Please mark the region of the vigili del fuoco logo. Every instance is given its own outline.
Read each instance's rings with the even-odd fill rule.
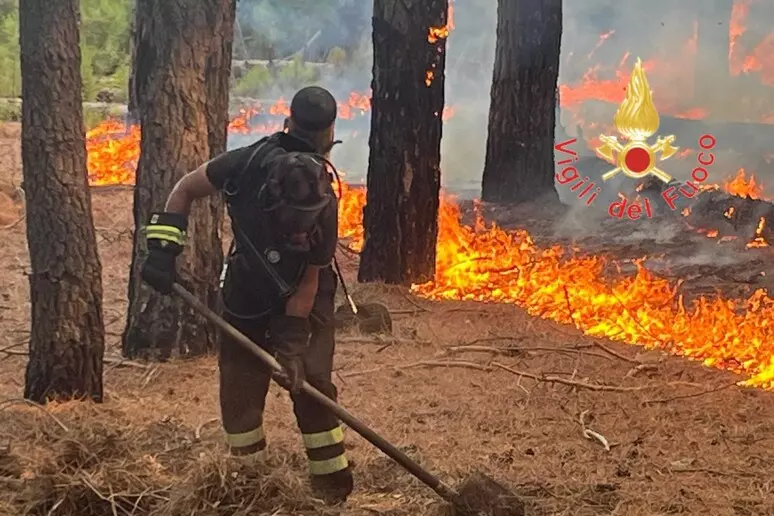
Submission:
[[[603,183],[619,174],[623,174],[637,181],[642,181],[651,176],[668,186],[660,192],[664,201],[672,210],[676,209],[675,201],[681,194],[687,198],[692,198],[699,192],[699,185],[707,180],[708,173],[705,167],[714,163],[714,155],[709,151],[715,147],[716,141],[712,135],[706,134],[700,137],[698,143],[702,150],[697,155],[698,166],[692,170],[691,179],[679,187],[670,184],[674,177],[661,168],[661,162],[675,155],[680,148],[674,145],[676,139],[674,135],[658,136],[654,144],[647,142],[658,130],[660,120],[641,60],[638,58],[626,89],[626,94],[614,117],[614,124],[623,141],[619,142],[618,137],[603,134],[599,136],[601,143],[595,150],[597,156],[614,167],[600,176]],[[574,138],[555,145],[555,150],[566,155],[556,165],[562,169],[554,175],[558,184],[565,185],[573,192],[580,191],[577,198],[584,199],[588,195],[586,204],[591,205],[603,188],[587,177],[582,178],[573,163],[578,161],[578,154],[569,147],[578,140]],[[640,219],[643,213],[649,218],[653,217],[649,199],[643,198],[644,207],[620,194],[620,200],[612,201],[607,212],[617,218],[627,217],[633,220]]]

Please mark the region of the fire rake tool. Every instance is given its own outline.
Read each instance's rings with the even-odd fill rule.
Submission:
[[[338,418],[407,471],[434,491],[443,499],[452,504],[458,516],[524,516],[525,511],[524,503],[505,487],[481,473],[476,473],[469,478],[458,491],[443,482],[437,477],[425,469],[342,407],[304,380],[302,391],[320,404],[332,411]],[[281,366],[270,353],[263,349],[215,313],[179,284],[175,284],[172,289],[183,301],[209,321],[231,337],[243,347],[260,359],[277,374],[285,376]]]
[[[357,305],[351,296],[340,267],[335,255],[333,259],[333,264],[344,294],[348,304],[342,305],[336,310],[337,322],[340,322],[342,327],[353,325],[360,329],[364,333],[378,334],[379,333],[392,333],[392,320],[391,315],[387,307],[378,303],[368,303]]]

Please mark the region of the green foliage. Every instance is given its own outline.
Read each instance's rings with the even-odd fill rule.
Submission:
[[[92,63],[95,73],[100,76],[107,76],[113,74],[119,66],[126,64],[130,51],[130,39],[131,3],[127,1],[105,0],[81,0],[81,45],[94,48]]]
[[[0,121],[11,122],[17,122],[21,121],[21,104],[18,102],[0,101]]]
[[[6,9],[0,20],[0,70],[4,70],[0,77],[0,96],[7,97],[19,97],[21,93],[20,56],[19,48],[18,21],[18,9]]]
[[[81,45],[81,65],[82,87],[82,96],[84,100],[92,100],[96,95],[98,87],[97,85],[97,81],[92,64],[94,58],[95,52],[94,48],[88,45]]]
[[[327,64],[331,64],[337,67],[342,67],[346,64],[347,58],[347,52],[340,47],[333,47],[328,53],[325,60]]]
[[[258,97],[269,94],[275,89],[281,91],[294,90],[314,83],[320,79],[319,69],[315,66],[304,63],[302,59],[297,57],[287,64],[277,65],[271,69],[261,65],[254,65],[237,81],[232,90],[235,96],[247,96]]]
[[[93,100],[100,87],[100,78],[115,78],[110,82],[117,90],[125,91],[127,87],[130,52],[130,24],[132,4],[130,0],[81,0],[81,50],[84,100]],[[21,78],[18,39],[18,0],[0,0],[0,69],[4,71],[0,76],[0,97],[18,97],[21,92]]]
[[[317,32],[340,22],[341,0],[242,0],[237,4],[240,26],[235,43],[235,55],[245,49],[251,59],[283,59],[302,50],[305,44],[313,38]],[[126,102],[128,95],[127,90],[130,71],[131,39],[130,28],[133,0],[80,0],[81,22],[80,26],[83,87],[84,101],[94,101],[101,91],[109,89],[115,102]],[[290,64],[270,69],[260,66],[252,67],[235,83],[234,94],[238,96],[258,96],[270,94],[275,90],[296,89],[319,79],[321,69],[305,64],[299,57]],[[18,0],[0,0],[0,77],[0,97],[18,98],[21,93],[18,23]],[[322,56],[339,71],[357,63],[370,68],[370,60],[368,56],[360,63],[361,49],[347,47],[322,50]],[[370,45],[370,31],[364,26],[364,38]]]
[[[123,114],[120,110],[97,107],[84,106],[84,124],[87,130],[92,129],[105,120],[115,118],[120,118]]]
[[[265,66],[257,65],[251,67],[236,83],[232,91],[235,96],[253,96],[258,97],[267,93],[274,81],[272,75]]]
[[[300,58],[296,57],[292,62],[279,68],[276,79],[276,83],[277,87],[283,90],[298,89],[316,82],[320,78],[319,69],[313,66],[305,64]]]

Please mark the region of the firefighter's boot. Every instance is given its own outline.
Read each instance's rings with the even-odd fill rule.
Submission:
[[[350,467],[333,473],[322,475],[311,475],[311,486],[315,496],[322,499],[329,504],[336,504],[344,502],[351,493],[353,489],[353,475]]]

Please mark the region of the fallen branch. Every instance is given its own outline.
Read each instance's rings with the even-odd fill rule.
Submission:
[[[474,339],[463,344],[449,346],[448,350],[457,347],[471,346],[478,345],[482,343],[503,341],[520,342],[526,340],[527,336],[506,337],[496,336],[491,337],[486,337]]]
[[[502,348],[490,346],[472,345],[461,345],[459,346],[454,346],[446,348],[439,352],[438,356],[443,356],[462,353],[487,353],[512,356],[516,354],[523,353],[523,350],[517,347],[504,347]]]
[[[491,371],[491,367],[486,366],[472,362],[466,361],[440,361],[425,360],[403,365],[395,366],[382,367],[348,373],[344,373],[340,375],[345,378],[349,378],[384,371],[385,369],[398,370],[402,370],[423,367],[454,367],[472,369],[483,371]]]
[[[642,363],[630,369],[625,375],[626,378],[630,378],[636,376],[639,372],[646,371],[654,371],[658,370],[658,364],[648,364]]]
[[[141,369],[146,370],[150,368],[150,365],[145,364],[138,362],[126,359],[119,357],[113,357],[105,356],[103,359],[103,363],[112,364],[114,368],[121,367],[132,367]]]
[[[611,349],[601,343],[597,341],[593,341],[593,345],[599,348],[605,352],[615,357],[630,363],[636,364],[640,364],[641,362],[635,359],[630,358]]]
[[[650,388],[649,386],[627,387],[602,384],[591,384],[586,382],[576,381],[554,376],[544,376],[516,370],[505,365],[493,361],[491,365],[515,375],[532,379],[539,382],[556,383],[574,387],[582,388],[594,391],[617,392],[632,392],[644,390]]]
[[[727,384],[708,390],[701,391],[701,392],[684,395],[680,395],[672,397],[659,399],[644,400],[643,405],[666,403],[677,400],[694,398],[718,392],[738,385],[738,381],[733,383]]]
[[[412,339],[404,339],[393,337],[382,337],[377,335],[373,337],[362,336],[354,337],[343,337],[335,339],[337,343],[360,343],[383,344],[404,344],[427,345],[431,343],[428,341]]]

